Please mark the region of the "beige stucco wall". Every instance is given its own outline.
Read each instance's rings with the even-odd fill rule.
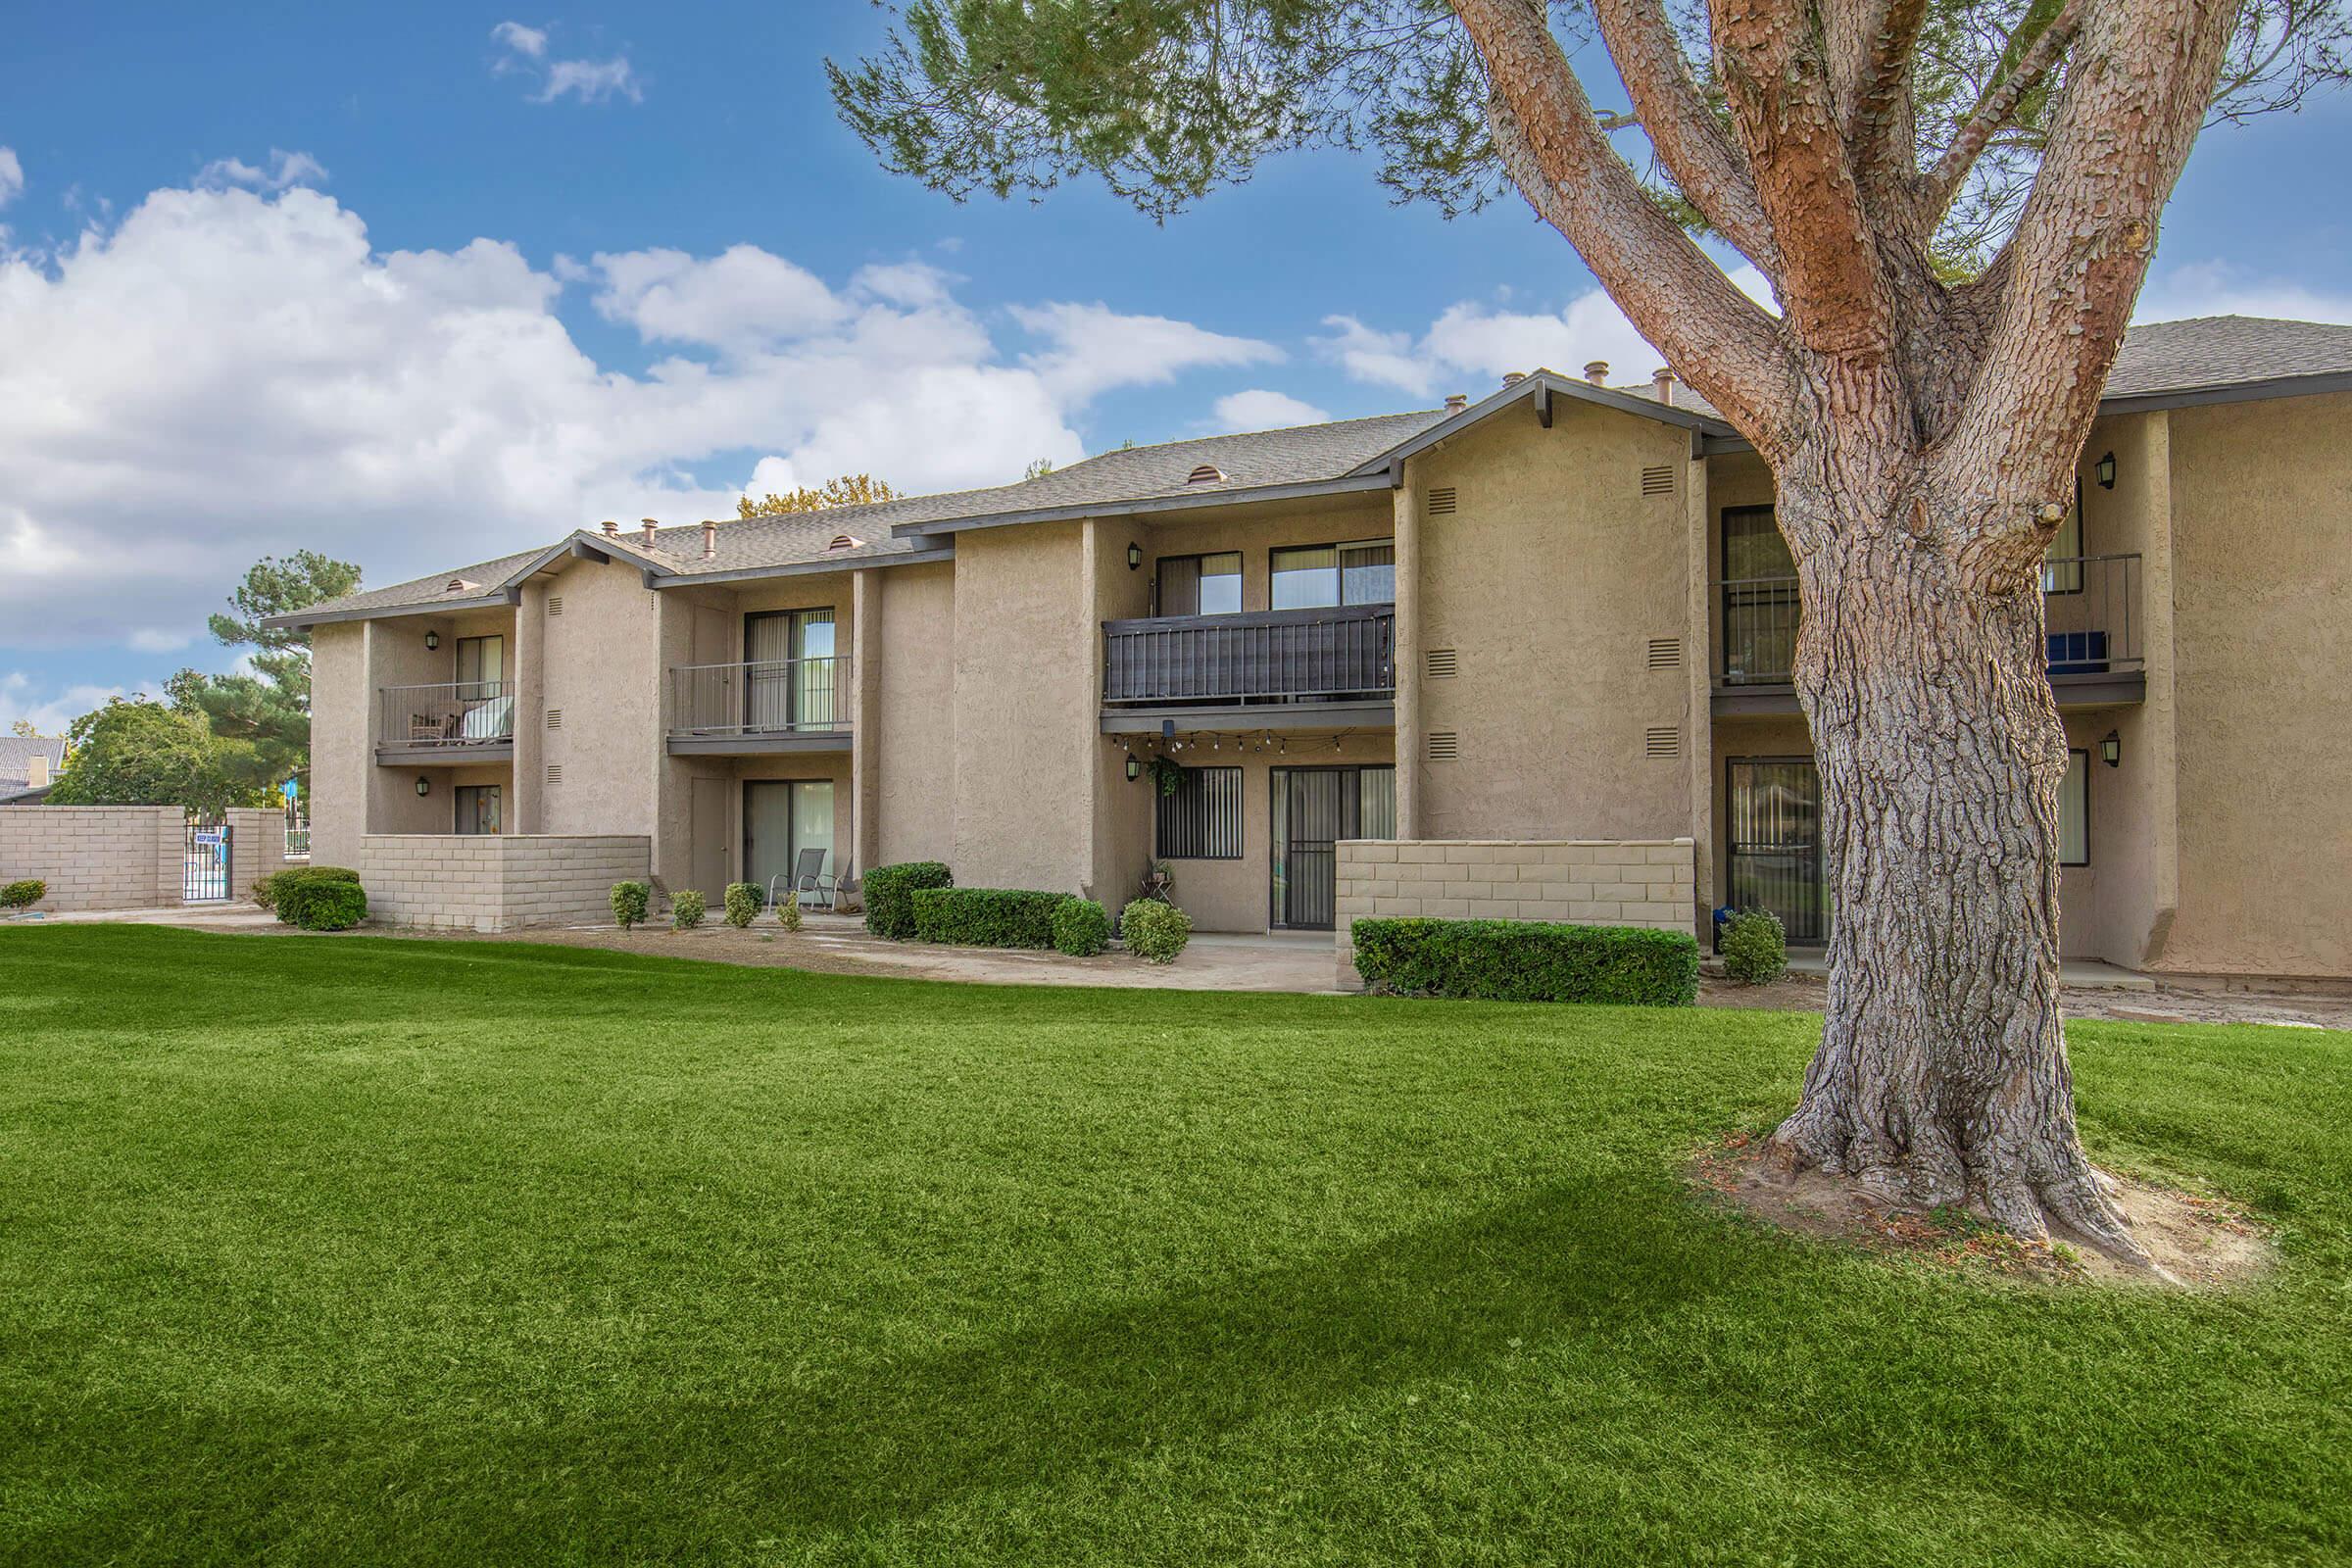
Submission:
[[[645,879],[650,869],[650,840],[639,835],[366,835],[356,864],[368,895],[370,921],[447,929],[497,931],[538,926],[610,923],[610,889],[615,881]]]
[[[1687,739],[1665,759],[1645,756],[1645,731],[1654,725],[1687,735],[1690,699],[1685,670],[1646,668],[1648,639],[1688,636],[1687,432],[1657,422],[1562,399],[1547,430],[1523,404],[1417,459],[1416,486],[1456,488],[1457,512],[1422,523],[1419,641],[1425,650],[1455,649],[1459,675],[1420,681],[1417,721],[1424,738],[1449,730],[1460,737],[1457,761],[1413,760],[1419,831],[1445,839],[1667,838],[1690,835],[1693,816]],[[1668,495],[1641,495],[1642,469],[1668,466],[1677,479]]]
[[[1105,557],[1119,578],[1153,579],[1161,557],[1235,552],[1242,556],[1244,612],[1271,609],[1271,554],[1276,549],[1386,540],[1393,537],[1394,521],[1387,492],[1283,503],[1176,513],[1144,524],[1123,524],[1116,551]],[[1141,568],[1131,574],[1124,565],[1124,541],[1132,534],[1145,554]],[[1140,594],[1108,619],[1149,614],[1148,603]]]
[[[661,596],[644,587],[638,567],[616,561],[610,564],[576,562],[559,575],[526,584],[522,612],[539,616],[541,712],[517,717],[538,726],[541,765],[538,832],[551,835],[614,834],[651,835],[657,831],[657,786],[664,759],[662,695],[666,653],[682,663],[684,647],[664,648],[687,621],[683,605],[665,614]],[[545,613],[550,594],[563,598],[562,614]],[[547,728],[547,710],[560,710],[560,726]],[[548,782],[548,767],[562,768],[562,782]]]
[[[874,864],[888,864],[921,859],[952,860],[954,856],[959,722],[956,709],[956,566],[945,563],[877,571],[882,631],[877,667],[863,677],[873,683],[877,734],[870,738],[874,771]]]
[[[313,863],[349,866],[355,862],[366,820],[374,767],[371,731],[375,702],[368,683],[368,622],[342,622],[320,625],[312,633],[312,771],[310,779]]]
[[[48,883],[47,894],[35,907],[58,912],[172,906],[181,904],[185,812],[177,806],[41,806],[0,807],[0,883],[30,878]]]

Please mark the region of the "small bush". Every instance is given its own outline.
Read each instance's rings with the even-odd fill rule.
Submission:
[[[706,897],[700,892],[695,890],[682,890],[671,897],[672,913],[671,926],[674,931],[686,931],[700,927],[704,922],[707,910]]]
[[[803,909],[797,894],[789,894],[776,907],[777,919],[781,928],[788,932],[798,932],[803,929],[804,921]]]
[[[252,903],[266,910],[275,910],[275,874],[267,874],[256,879],[251,888],[249,896]]]
[[[954,879],[948,865],[935,861],[916,861],[868,869],[863,880],[865,927],[872,933],[892,940],[906,940],[916,935],[911,899],[916,890],[952,888]]]
[[[1138,900],[1127,905],[1121,915],[1121,934],[1128,952],[1152,963],[1170,964],[1186,948],[1192,931],[1192,918],[1183,910],[1158,900]]]
[[[737,929],[748,928],[755,920],[764,902],[763,890],[757,884],[744,882],[729,883],[723,892],[724,922]]]
[[[1072,898],[1055,907],[1052,922],[1053,944],[1057,951],[1071,956],[1092,956],[1102,954],[1107,948],[1110,930],[1108,914],[1102,905],[1094,901]]]
[[[1782,920],[1769,910],[1754,908],[1740,911],[1723,924],[1718,945],[1729,978],[1743,985],[1762,985],[1777,979],[1787,968],[1786,937]]]
[[[47,895],[47,883],[38,879],[19,879],[0,887],[0,907],[16,910],[27,909]]]
[[[1650,1005],[1688,1005],[1695,1000],[1698,947],[1691,935],[1672,931],[1508,920],[1400,918],[1356,920],[1351,929],[1356,968],[1372,990],[1398,995],[1515,1001],[1584,1002]]]
[[[1059,906],[1070,901],[1070,895],[1027,890],[973,888],[923,888],[911,893],[915,935],[927,942],[979,947],[1048,949],[1054,947],[1054,916]]]
[[[348,929],[365,919],[368,905],[356,873],[340,867],[317,867],[312,869],[277,873],[270,879],[275,912],[279,922],[307,930],[331,931]]]
[[[651,889],[649,884],[639,881],[621,881],[612,885],[610,896],[610,906],[616,923],[625,931],[646,921],[650,906]]]

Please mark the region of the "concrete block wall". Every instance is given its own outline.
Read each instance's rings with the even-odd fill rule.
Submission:
[[[1337,846],[1336,940],[1342,984],[1356,985],[1349,927],[1356,918],[1409,916],[1525,920],[1640,927],[1698,934],[1694,843],[1690,838],[1643,840],[1471,841],[1344,841]]]
[[[120,806],[102,807],[26,806],[0,808],[0,883],[31,877],[48,883],[48,894],[37,907],[60,912],[164,907],[181,904],[184,812],[177,807]]]
[[[371,919],[389,924],[492,932],[528,927],[601,923],[610,921],[609,890],[615,881],[645,879],[651,872],[651,839],[645,835],[367,835],[362,838],[359,870],[368,897]]]

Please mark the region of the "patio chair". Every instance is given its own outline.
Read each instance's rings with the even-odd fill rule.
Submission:
[[[802,893],[810,893],[815,895],[823,907],[831,908],[831,893],[824,885],[822,870],[827,852],[817,848],[808,848],[800,851],[793,875],[792,891],[796,897]]]
[[[824,908],[831,910],[837,908],[842,895],[854,889],[854,860],[844,860],[835,873],[818,875],[813,879],[816,891],[822,896]]]

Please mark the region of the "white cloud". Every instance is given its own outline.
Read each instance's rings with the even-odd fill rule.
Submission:
[[[24,191],[25,181],[20,158],[12,148],[0,145],[0,207],[5,207]]]
[[[1219,398],[1212,407],[1216,428],[1222,432],[1275,429],[1329,420],[1330,416],[1325,410],[1275,390],[1250,389]]]
[[[542,28],[536,28],[512,21],[504,21],[492,29],[491,37],[513,53],[532,59],[544,58],[548,42],[548,32]]]
[[[0,635],[10,647],[124,646],[159,651],[176,634],[191,638],[252,560],[305,546],[361,563],[376,586],[522,549],[601,518],[727,516],[739,471],[760,492],[863,469],[910,492],[1010,481],[1036,457],[1066,465],[1084,454],[1072,422],[1090,398],[1112,387],[1161,381],[1184,369],[1274,359],[1269,346],[1102,306],[1040,304],[1021,312],[1036,335],[1002,347],[945,274],[909,263],[868,269],[835,287],[771,254],[743,248],[701,259],[663,251],[610,254],[564,269],[650,339],[685,345],[637,374],[606,369],[580,348],[557,314],[565,284],[508,244],[484,238],[453,251],[373,252],[362,220],[326,194],[297,186],[274,195],[236,186],[153,191],[111,229],[96,225],[53,258],[0,254]]]
[[[193,632],[148,627],[133,629],[125,640],[126,646],[135,652],[152,653],[174,652],[188,647],[196,640]]]
[[[274,192],[298,186],[325,183],[328,172],[309,153],[271,148],[269,168],[258,168],[233,157],[209,162],[200,172],[196,183],[206,189],[223,189],[233,186]]]
[[[64,736],[74,719],[113,699],[131,695],[126,687],[78,684],[53,690],[36,685],[32,677],[22,671],[0,672],[0,734],[11,730],[19,719],[28,720],[38,735]]]
[[[2261,275],[2235,264],[2215,260],[2165,268],[2151,274],[2136,304],[2133,319],[2145,322],[2232,314],[2352,324],[2352,292],[2315,289],[2289,279]]]
[[[632,103],[643,102],[643,90],[625,54],[603,60],[577,59],[549,59],[550,29],[505,20],[492,28],[490,36],[502,52],[491,61],[491,74],[536,74],[541,86],[528,97],[532,103],[547,104],[568,95],[586,105],[623,98]]]

